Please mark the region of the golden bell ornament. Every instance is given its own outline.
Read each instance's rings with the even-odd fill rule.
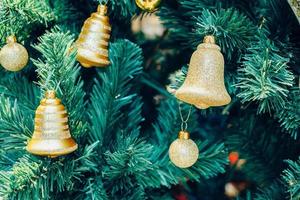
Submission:
[[[193,54],[191,58],[186,78],[182,86],[176,91],[175,96],[180,100],[187,103],[194,105],[200,109],[205,109],[211,106],[222,106],[230,103],[231,99],[225,87],[224,80],[224,59],[219,46],[215,44],[215,40],[213,36],[205,36],[203,43],[198,45],[197,49]]]
[[[157,9],[161,2],[161,0],[136,0],[136,2],[137,6],[143,10],[144,11],[150,12],[154,12]]]
[[[3,47],[0,52],[0,63],[6,70],[11,71],[18,71],[24,68],[28,62],[29,57],[26,48],[22,45],[18,43],[17,42],[16,37],[13,35],[10,36],[6,38],[8,39],[6,40],[7,44],[3,46]]]
[[[56,98],[55,93],[52,89],[46,92],[45,98],[41,100],[40,104],[37,109],[35,115],[35,127],[34,132],[32,137],[29,141],[26,148],[27,151],[33,154],[42,156],[55,157],[68,154],[76,150],[78,146],[74,140],[71,137],[68,125],[68,116],[67,112],[62,104],[60,99]]]
[[[85,21],[80,34],[76,42],[77,52],[77,59],[81,64],[83,66],[88,68],[93,66],[98,67],[104,67],[110,64],[108,53],[108,48],[111,30],[111,26],[109,22],[109,17],[105,14],[107,14],[107,6],[103,5],[99,5],[97,10],[98,11],[94,13]]]
[[[172,142],[172,143],[169,148],[169,156],[172,163],[178,167],[182,168],[186,168],[190,167],[194,164],[195,164],[198,159],[199,155],[199,150],[195,142],[189,138],[189,133],[185,131],[180,131],[179,134],[178,139]]]

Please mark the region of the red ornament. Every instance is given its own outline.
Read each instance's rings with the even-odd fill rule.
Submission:
[[[175,198],[177,200],[188,200],[188,197],[183,193],[176,195]]]
[[[239,153],[234,151],[230,153],[228,157],[231,165],[235,165],[239,159]]]

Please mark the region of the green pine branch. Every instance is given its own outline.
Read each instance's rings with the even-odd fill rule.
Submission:
[[[50,5],[51,10],[55,16],[55,21],[57,25],[58,23],[60,27],[63,26],[67,27],[66,28],[66,30],[71,29],[71,30],[75,28],[74,25],[79,26],[81,26],[81,19],[87,16],[82,15],[82,13],[76,8],[74,6],[70,1],[66,0],[49,0],[45,1]],[[78,28],[80,27],[75,27]]]
[[[206,35],[212,35],[216,36],[217,42],[225,56],[230,60],[235,53],[241,54],[249,45],[253,39],[253,35],[256,34],[257,29],[251,21],[243,14],[237,10],[233,8],[227,9],[219,9],[215,11],[204,9],[201,15],[196,18],[196,24],[195,28],[199,38],[202,38]],[[200,41],[197,42],[200,43]]]
[[[43,199],[48,200],[53,199],[53,197],[62,192],[66,194],[70,194],[78,192],[82,190],[81,184],[85,184],[84,175],[89,172],[96,172],[97,169],[93,162],[95,154],[94,149],[97,144],[92,144],[94,145],[87,146],[80,156],[75,159],[61,157],[57,159],[44,158],[40,158],[33,156],[25,155],[16,162],[10,170],[0,172],[0,183],[4,186],[0,188],[0,195],[9,199],[15,200],[32,199]]]
[[[97,73],[98,78],[95,80],[95,84],[91,95],[89,113],[91,125],[90,134],[91,141],[100,141],[100,146],[116,136],[118,130],[126,129],[130,126],[137,128],[142,120],[140,113],[141,104],[135,101],[141,102],[135,93],[131,92],[133,85],[132,81],[137,75],[141,73],[142,57],[141,50],[139,47],[127,40],[120,40],[111,44],[109,53],[110,53],[111,66],[104,70],[98,70]],[[137,105],[131,109],[133,110],[123,112],[123,109],[132,103]],[[115,134],[109,133],[110,130],[114,130]],[[131,125],[127,124],[132,121],[132,122],[136,122]],[[128,133],[131,133],[128,128]],[[127,119],[128,123],[126,123]],[[136,112],[138,113],[131,113]]]
[[[43,179],[45,178],[42,173],[43,169],[41,168],[42,162],[32,159],[28,156],[20,159],[20,161],[15,163],[11,171],[4,171],[0,172],[0,182],[3,187],[0,188],[0,195],[7,199],[29,199],[40,198],[40,197],[45,199],[50,198],[47,195],[49,188],[45,187],[42,195],[38,195],[39,187],[43,187],[45,185],[36,184],[38,179]]]
[[[6,78],[2,78],[0,81],[0,93],[4,96],[8,98],[13,101],[17,100],[18,101],[18,105],[21,109],[30,110],[35,110],[38,105],[39,101],[40,91],[38,87],[34,84],[30,82],[29,82],[27,78],[19,74],[15,74],[17,75],[9,76]],[[6,77],[5,75],[4,73],[4,77]]]
[[[8,98],[3,97],[5,96],[0,96],[0,148],[5,151],[0,154],[0,157],[6,156],[9,154],[13,155],[14,154],[19,155],[17,151],[23,151],[24,149],[26,140],[29,138],[33,129],[33,118],[34,112],[31,110],[22,109],[22,108],[18,106],[18,101],[13,101]]]
[[[281,55],[279,50],[271,40],[268,39],[265,31],[262,29],[256,37],[256,41],[248,48],[248,52],[244,56],[244,60],[242,66],[239,70],[237,86],[240,90],[237,96],[241,99],[242,103],[255,102],[258,104],[258,113],[270,112],[274,110],[277,111],[284,107],[289,91],[288,89],[293,85],[294,77],[288,66],[289,59]]]
[[[274,182],[267,186],[263,188],[260,188],[258,192],[255,195],[254,200],[280,200],[285,199],[286,194],[285,193],[284,188],[282,184],[282,183],[277,180],[274,181]]]
[[[0,110],[1,130],[2,134],[0,134],[1,142],[0,146],[4,149],[3,156],[7,157],[7,153],[19,155],[16,150],[23,150],[25,145],[25,141],[29,138],[33,129],[33,121],[34,113],[35,109],[39,102],[39,90],[35,85],[31,83],[24,77],[17,75],[7,79],[3,79],[0,81],[1,103]]]
[[[279,110],[276,114],[276,116],[281,124],[281,127],[286,131],[295,139],[297,139],[300,131],[300,91],[298,87],[295,87],[291,89],[291,90],[288,97],[288,100],[285,105],[283,109]]]
[[[109,1],[110,9],[110,14],[111,18],[114,18],[124,20],[128,20],[128,21],[135,15],[137,11],[137,7],[135,1],[136,0],[125,0],[121,1],[115,0],[111,0]]]
[[[230,61],[236,54],[240,55],[249,45],[257,29],[249,18],[234,8],[220,9],[212,10],[203,8],[194,12],[194,8],[186,7],[186,12],[179,12],[174,9],[163,7],[159,13],[159,14],[164,24],[170,31],[170,35],[172,40],[180,42],[186,48],[191,48],[195,49],[202,41],[203,37],[206,35],[212,35],[216,36],[217,42],[221,48],[224,54]]]
[[[239,151],[239,157],[246,160],[246,163],[242,166],[241,170],[245,175],[246,179],[261,188],[264,188],[272,183],[272,181],[278,177],[282,170],[282,161],[294,151],[293,144],[294,141],[284,135],[278,127],[274,127],[274,121],[271,120],[269,116],[258,116],[254,114],[255,110],[242,112],[238,115],[230,119],[228,128],[225,132],[225,143],[227,148],[231,151]],[[251,113],[247,114],[247,112],[253,112]],[[278,166],[275,169],[274,166]]]
[[[288,164],[288,168],[284,170],[282,174],[282,178],[284,181],[287,189],[288,195],[290,198],[288,199],[295,200],[296,200],[300,198],[300,159],[299,157],[297,161],[287,160],[286,163]]]
[[[124,22],[125,21],[128,23],[131,19],[136,13],[137,11],[137,7],[135,1],[136,0],[125,0],[121,1],[115,0],[93,0],[95,1],[99,4],[106,5],[108,5],[109,9],[108,8],[109,12],[110,19],[121,20]]]
[[[139,195],[143,194],[142,190],[138,187],[138,183],[135,184],[136,190],[132,190],[131,182],[136,174],[133,170],[140,172],[141,168],[136,169],[136,165],[130,164],[130,159],[134,163],[138,163],[142,164],[145,160],[144,155],[147,150],[147,146],[141,149],[142,153],[132,152],[134,148],[138,148],[142,146],[135,147],[135,141],[139,135],[140,124],[143,119],[141,115],[141,109],[142,105],[141,100],[136,94],[137,90],[133,86],[134,80],[142,71],[142,53],[140,48],[133,43],[127,40],[118,40],[110,45],[109,50],[111,65],[104,69],[98,69],[90,100],[89,114],[91,126],[90,131],[90,142],[98,141],[99,145],[98,154],[104,156],[103,159],[97,159],[100,168],[103,168],[103,180],[106,191],[110,191],[108,195],[111,199],[115,197],[129,199],[141,199]],[[126,172],[131,171],[131,173]]]
[[[200,15],[198,14],[202,12],[203,9],[217,10],[215,9],[223,8],[225,9],[234,7],[235,8],[245,13],[250,14],[250,11],[254,6],[258,2],[254,2],[245,0],[221,0],[223,1],[215,0],[180,0],[179,2],[182,7],[187,10],[190,10],[191,12],[185,14],[188,15],[192,15],[190,16],[196,15]]]
[[[105,168],[103,174],[106,181],[107,189],[109,192],[111,197],[115,199],[117,196],[122,199],[134,199],[134,193],[137,192],[143,194],[145,189],[143,186],[146,184],[147,176],[149,176],[149,170],[152,170],[153,166],[149,159],[153,150],[153,146],[140,139],[138,139],[133,136],[120,136],[116,143],[115,147],[113,148],[113,152],[109,151],[105,152],[105,158],[108,168]],[[142,199],[145,197],[142,195],[136,199]]]
[[[51,10],[49,6],[45,1],[33,0],[2,0],[0,3],[0,34],[1,38],[0,43],[4,43],[6,37],[14,33],[20,41],[21,41],[29,37],[32,30],[33,26],[40,25],[46,25],[51,21],[55,19],[55,15]]]
[[[102,182],[101,177],[94,177],[96,178],[91,178],[87,181],[87,185],[83,188],[86,188],[83,190],[84,194],[85,195],[80,197],[77,199],[92,200],[108,200],[108,198]]]

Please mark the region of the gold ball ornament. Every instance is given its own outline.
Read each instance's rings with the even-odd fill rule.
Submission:
[[[131,30],[135,33],[137,33],[142,32],[144,35],[146,39],[154,39],[163,35],[165,31],[165,28],[162,23],[160,19],[157,15],[154,14],[146,15],[141,14],[137,17],[132,19],[131,24]]]
[[[199,155],[199,150],[196,144],[193,140],[189,139],[189,133],[185,131],[180,131],[179,134],[178,139],[172,142],[172,143],[169,148],[169,156],[172,163],[178,167],[182,168],[186,168],[190,167],[194,164],[195,164],[198,159]]]
[[[91,14],[91,16],[85,21],[80,34],[76,42],[77,52],[77,59],[83,67],[89,68],[93,66],[96,67],[104,67],[110,64],[108,53],[108,49],[111,30],[111,26],[109,22],[109,17],[105,14],[107,14],[107,5],[99,5],[96,12]]]
[[[47,156],[53,158],[59,156],[68,154],[76,150],[78,146],[70,134],[68,123],[68,116],[67,112],[65,108],[61,103],[60,99],[56,98],[55,91],[51,90],[46,92],[45,98],[41,100],[40,104],[37,109],[35,115],[35,125],[34,132],[31,139],[28,142],[26,149],[30,153],[41,156]]]
[[[161,0],[136,0],[136,2],[137,6],[143,10],[144,11],[149,12],[153,12],[157,9],[161,2]]]
[[[191,58],[189,66],[187,75],[185,80],[181,87],[177,90],[175,95],[178,99],[182,101],[193,105],[200,109],[205,109],[212,106],[222,106],[230,103],[231,99],[225,87],[224,78],[224,57],[220,51],[220,47],[215,44],[215,40],[214,36],[209,36],[204,37],[203,43],[198,45],[197,49],[193,54]]]
[[[6,39],[7,44],[3,46],[3,47],[0,52],[0,63],[6,70],[15,72],[18,71],[19,71],[25,67],[28,62],[29,57],[26,48],[22,45],[18,43],[17,42],[16,37],[12,35],[12,36],[7,37],[7,41]]]

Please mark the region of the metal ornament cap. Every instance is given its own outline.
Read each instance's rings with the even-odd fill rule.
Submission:
[[[85,21],[80,34],[76,42],[77,52],[77,59],[81,65],[87,68],[93,67],[104,67],[110,65],[109,57],[109,53],[108,49],[111,30],[111,26],[109,22],[109,19],[107,15],[107,5],[99,5],[96,12],[92,13],[90,17]]]
[[[71,136],[69,129],[68,122],[68,117],[67,112],[62,104],[60,99],[56,98],[55,92],[52,90],[47,91],[44,99],[42,99],[36,111],[35,118],[35,127],[34,132],[32,138],[28,142],[26,149],[29,152],[33,154],[42,156],[55,157],[68,154],[76,150],[78,146]]]
[[[22,70],[26,65],[28,63],[29,57],[28,53],[25,47],[17,42],[16,36],[12,35],[6,38],[7,45],[4,45],[0,52],[0,63],[6,70],[15,72],[18,71]]]
[[[178,135],[179,140],[180,139],[184,139],[186,140],[190,139],[190,135],[189,132],[185,131],[180,131]]]
[[[175,95],[178,99],[182,101],[193,105],[201,109],[205,109],[212,106],[221,106],[229,104],[232,101],[225,87],[224,78],[224,57],[220,51],[220,47],[215,44],[215,38],[209,35],[204,37],[203,43],[198,45],[197,49],[193,54],[191,58],[189,66],[187,75],[182,86],[176,91]]]
[[[171,143],[170,147],[169,148],[169,157],[173,164],[178,167],[182,168],[186,168],[190,167],[197,162],[199,155],[199,150],[196,144],[193,140],[189,139],[189,133],[185,131],[180,131],[177,139]]]

